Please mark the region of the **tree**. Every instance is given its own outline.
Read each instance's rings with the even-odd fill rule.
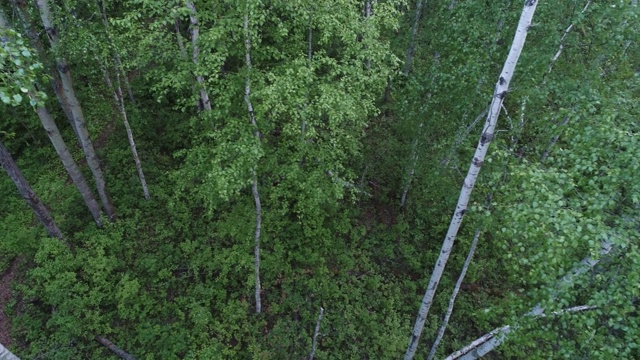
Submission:
[[[76,130],[89,166],[93,175],[101,202],[107,215],[111,221],[115,221],[115,210],[108,195],[104,178],[101,168],[86,126],[86,121],[83,114],[81,106],[76,96],[71,77],[69,68],[65,60],[58,51],[58,41],[56,29],[53,20],[49,5],[48,0],[38,0],[37,4],[46,33],[51,45],[52,50],[56,55],[57,69],[60,75],[63,89],[73,116]]]
[[[32,189],[27,181],[22,174],[20,170],[4,145],[0,141],[0,163],[8,175],[17,187],[20,194],[31,208],[39,222],[44,226],[49,236],[60,239],[64,238],[49,211]]]
[[[451,252],[459,229],[465,214],[472,191],[485,158],[489,145],[493,139],[498,117],[502,109],[502,104],[507,92],[527,35],[537,4],[537,0],[526,0],[518,25],[510,51],[496,85],[488,116],[483,129],[482,134],[465,180],[448,230],[425,293],[420,308],[404,359],[410,360],[414,357],[421,334],[439,282]]]

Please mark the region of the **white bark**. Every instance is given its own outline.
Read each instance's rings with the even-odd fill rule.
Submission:
[[[320,306],[320,311],[316,324],[312,342],[312,349],[308,359],[313,360],[315,355],[315,352],[317,348],[317,339],[319,335],[321,322],[324,314],[324,308]]]
[[[561,36],[559,48],[549,64],[547,73],[551,73],[553,66],[558,59],[562,53],[564,49],[564,43],[565,39],[569,34],[573,28],[575,24],[571,23],[565,30],[562,37]],[[589,0],[586,4],[582,10],[580,14],[584,13],[592,3],[592,0]]]
[[[438,331],[437,337],[433,344],[429,354],[426,360],[432,360],[443,337],[448,324],[448,322],[452,313],[456,298],[474,254],[480,236],[481,230],[477,229],[472,242],[471,246],[464,264],[449,301],[448,308],[442,323]]]
[[[416,7],[415,17],[412,29],[410,40],[408,45],[406,58],[405,63],[404,75],[408,75],[411,71],[412,65],[415,49],[415,42],[417,35],[419,27],[419,22],[422,15],[422,11],[424,3],[428,0],[417,0]]]
[[[5,347],[1,344],[0,345],[0,360],[20,360],[20,358],[15,355]]]
[[[177,17],[174,19],[174,23],[176,34],[177,40],[180,51],[181,57],[184,59],[188,58],[187,57],[186,50],[184,44],[181,33],[180,32],[179,20]]]
[[[103,70],[107,84],[114,96],[114,100],[122,116],[126,131],[128,140],[132,153],[140,182],[143,189],[143,193],[146,200],[151,199],[146,181],[133,136],[131,128],[129,123],[120,82],[120,75],[118,71],[117,64],[115,70],[116,72],[116,82],[117,86],[114,91],[114,88],[106,68]]]
[[[199,91],[200,95],[200,99],[205,110],[211,111],[211,105],[209,97],[205,87],[204,77],[198,74],[198,68],[197,70],[198,63],[199,51],[199,47],[197,43],[199,35],[199,28],[196,9],[194,3],[190,0],[186,0],[186,4],[190,11],[190,15],[192,42],[193,47],[192,60],[196,67],[196,79],[199,85],[200,89]]]
[[[482,336],[463,348],[455,352],[445,359],[450,360],[461,358],[464,359],[478,359],[477,353],[481,356],[493,350],[504,342],[507,333],[511,332],[513,327],[508,325],[501,328],[495,329],[489,333]],[[599,256],[595,259],[589,255],[585,258],[570,272],[561,279],[556,286],[550,297],[550,301],[553,301],[559,294],[572,285],[575,278],[587,272],[597,265],[603,258],[610,253],[613,247],[613,243],[607,239],[603,239],[601,243],[601,248],[599,252]],[[544,316],[544,307],[539,303],[524,316]],[[517,328],[517,323],[513,328]]]
[[[45,228],[49,236],[60,239],[64,238],[60,230],[51,215],[48,209],[35,193],[26,179],[23,175],[8,151],[0,141],[0,164],[17,187],[21,197],[25,200],[32,210],[37,218]]]
[[[473,360],[478,359],[485,355],[504,342],[506,335],[515,329],[508,325],[495,329],[475,340],[470,344],[446,357],[445,360],[454,360],[458,359],[465,360]],[[556,316],[568,313],[587,311],[597,309],[595,306],[582,305],[552,312],[552,315]],[[541,313],[534,316],[541,317],[546,317],[546,313]]]
[[[102,336],[96,336],[95,338],[97,342],[106,347],[115,354],[121,358],[125,360],[135,360],[135,357],[121,349],[115,345],[110,341],[104,337]]]
[[[93,175],[101,202],[111,222],[115,220],[115,209],[111,203],[107,191],[103,174],[86,126],[86,121],[84,117],[80,103],[76,96],[68,66],[64,58],[57,54],[56,61],[62,84],[64,94],[70,106],[79,139],[88,164]],[[39,10],[44,27],[54,52],[55,52],[58,46],[56,32],[47,0],[37,0],[37,6]]]
[[[260,263],[260,242],[262,214],[261,201],[258,187],[257,166],[253,166],[253,175],[252,192],[254,199],[256,218],[254,236],[254,268],[256,281],[255,288],[256,314],[261,313],[262,306],[261,301]],[[249,28],[249,5],[247,0],[246,11],[244,18],[244,25],[245,47],[246,51],[245,55],[245,59],[247,70],[247,74],[244,97],[251,123],[254,128],[254,134],[258,143],[260,142],[261,135],[257,126],[254,110],[250,99],[251,89],[251,78],[250,76],[252,67],[250,54],[251,50],[251,42]]]
[[[522,12],[510,51],[496,85],[489,113],[479,142],[468,172],[462,187],[457,205],[430,280],[423,298],[413,331],[404,358],[406,360],[410,360],[414,357],[423,328],[439,282],[451,252],[458,231],[461,225],[474,186],[495,130],[502,103],[507,93],[511,79],[526,39],[527,32],[530,26],[537,4],[537,0],[526,0]]]

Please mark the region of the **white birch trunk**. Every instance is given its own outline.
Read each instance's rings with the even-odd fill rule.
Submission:
[[[0,345],[0,360],[20,360],[20,358],[15,355],[5,347],[1,344]]]
[[[477,359],[476,353],[483,355],[493,350],[504,342],[507,334],[513,329],[517,329],[517,324],[514,326],[507,325],[492,331],[471,342],[470,344],[452,354],[445,359],[449,360],[458,359]],[[573,270],[562,278],[556,286],[550,297],[550,301],[555,300],[559,293],[572,286],[575,278],[589,271],[599,263],[604,257],[610,253],[613,247],[613,243],[607,239],[601,241],[601,248],[598,256],[594,259],[589,255],[576,265]],[[539,303],[524,316],[544,316],[544,307]]]
[[[261,201],[258,188],[257,165],[252,170],[253,175],[252,192],[254,199],[256,217],[255,218],[254,245],[254,254],[255,288],[256,314],[261,313],[262,304],[261,301],[260,262],[260,243],[262,214]],[[246,80],[244,98],[249,115],[250,121],[254,128],[254,134],[258,143],[260,142],[261,135],[258,129],[254,111],[250,98],[251,90],[251,80],[250,76],[252,67],[250,54],[251,50],[251,44],[249,28],[249,5],[247,0],[244,22],[245,48],[246,50],[245,59],[247,70],[247,76]]]
[[[491,141],[493,137],[499,114],[518,60],[524,45],[527,33],[537,6],[537,0],[526,0],[521,15],[512,45],[495,88],[489,112],[480,140],[461,190],[458,202],[436,263],[420,307],[414,328],[412,332],[404,359],[411,360],[415,355],[420,337],[439,282],[453,247],[457,233],[464,217],[471,194]]]
[[[553,66],[558,59],[562,53],[564,49],[564,42],[566,38],[569,34],[573,28],[575,24],[571,23],[565,30],[560,40],[560,44],[558,49],[555,55],[553,56],[551,61],[548,67],[548,69],[547,73],[551,72],[553,68]],[[583,14],[588,8],[591,4],[593,0],[589,0],[586,4],[582,10],[580,14]]]
[[[405,63],[404,75],[408,75],[411,71],[412,65],[415,49],[415,42],[417,35],[419,27],[419,23],[422,13],[423,6],[426,0],[417,0],[415,16],[410,39],[409,44],[407,49],[407,53]]]
[[[207,92],[205,88],[204,77],[198,74],[198,65],[199,47],[197,43],[199,35],[199,28],[196,9],[194,3],[190,0],[186,0],[186,4],[190,11],[190,15],[192,42],[193,49],[192,58],[193,63],[196,65],[196,79],[198,83],[200,88],[199,92],[201,101],[203,106],[206,111],[211,111],[211,105],[209,97]]]
[[[117,87],[114,89],[113,85],[110,78],[107,70],[103,68],[103,71],[105,76],[105,80],[110,90],[113,94],[116,105],[121,113],[127,134],[128,141],[131,149],[140,182],[143,189],[143,193],[146,200],[150,200],[150,195],[137,150],[130,125],[128,119],[121,86],[120,81],[120,75],[118,72],[117,64],[115,69],[116,73],[116,81]]]
[[[317,348],[317,339],[319,335],[321,322],[324,314],[324,308],[320,306],[320,312],[317,320],[313,337],[312,342],[312,349],[308,358],[309,360],[313,360],[315,355],[315,352]]]
[[[458,279],[449,301],[448,308],[442,323],[438,331],[437,337],[433,344],[429,354],[426,360],[432,360],[443,337],[448,324],[449,319],[452,314],[456,298],[474,254],[479,238],[481,231],[479,228],[475,234],[468,254]]]
[[[71,77],[65,59],[58,55],[56,61],[62,84],[64,94],[67,99],[73,115],[75,125],[86,159],[94,178],[100,199],[107,215],[111,221],[115,221],[115,209],[111,203],[107,191],[103,174],[86,126],[86,121],[83,114],[81,106],[75,94]],[[37,0],[37,6],[39,10],[44,27],[54,52],[58,48],[56,32],[47,0]]]
[[[177,41],[180,51],[181,57],[186,60],[187,56],[186,50],[185,48],[181,33],[180,32],[180,25],[178,17],[177,16],[174,20],[174,24],[176,35]]]
[[[27,203],[33,211],[36,217],[45,228],[49,236],[60,239],[64,238],[60,230],[46,207],[35,193],[23,175],[8,151],[0,141],[0,164],[17,187],[21,196]]]
[[[80,193],[96,224],[100,229],[103,225],[101,219],[100,207],[93,194],[85,178],[67,147],[53,118],[47,109],[43,106],[36,106],[36,112],[52,144],[74,184]],[[31,93],[28,95],[35,100],[35,95]]]
[[[125,360],[135,360],[135,357],[121,349],[114,344],[103,336],[96,336],[95,338],[97,342],[106,347],[116,355]]]

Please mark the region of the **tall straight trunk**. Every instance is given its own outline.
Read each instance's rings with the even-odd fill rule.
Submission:
[[[131,128],[129,124],[120,81],[120,75],[116,66],[115,70],[116,74],[116,88],[114,88],[107,70],[103,69],[105,76],[105,80],[110,90],[113,94],[116,105],[121,113],[127,134],[127,136],[138,174],[143,190],[144,197],[148,200],[150,199],[150,195],[140,160],[138,154],[136,145],[133,136]]]
[[[181,57],[184,59],[188,58],[187,57],[186,50],[184,44],[180,31],[180,23],[178,17],[174,17],[174,23],[176,34],[178,44],[180,51]]]
[[[194,3],[190,0],[186,0],[186,4],[190,11],[191,32],[193,49],[192,58],[193,63],[196,65],[196,79],[200,88],[199,92],[201,101],[203,106],[206,111],[211,111],[211,105],[209,97],[205,87],[204,78],[203,76],[198,74],[198,68],[199,47],[197,43],[199,35],[199,28],[196,9]]]
[[[36,106],[36,112],[49,138],[69,175],[81,195],[95,222],[99,228],[103,226],[101,219],[100,207],[82,173],[67,147],[53,118],[45,106]],[[30,98],[35,99],[34,93],[30,93]]]
[[[86,121],[83,114],[81,106],[76,96],[68,66],[64,58],[58,54],[56,59],[57,67],[61,80],[64,94],[68,101],[71,109],[79,138],[88,164],[93,175],[101,202],[111,222],[115,220],[115,209],[111,203],[107,191],[103,174],[86,126]],[[57,50],[58,46],[56,32],[49,7],[48,0],[37,0],[38,7],[44,27],[54,52]]]
[[[6,148],[1,141],[0,144],[0,163],[18,189],[19,192],[22,197],[32,209],[36,217],[42,224],[45,228],[49,236],[60,239],[64,238],[60,230],[53,219],[49,211],[32,189]]]
[[[109,340],[106,338],[102,336],[95,336],[95,340],[99,343],[107,348],[116,355],[120,357],[121,359],[126,360],[135,360],[135,357],[132,355],[123,350],[114,344]]]
[[[320,333],[320,327],[321,323],[324,313],[324,308],[320,306],[320,310],[318,318],[316,324],[314,334],[312,340],[312,349],[308,358],[308,360],[313,360],[314,358],[317,347],[317,339]]]
[[[262,212],[261,201],[258,187],[257,166],[254,166],[252,171],[253,175],[252,192],[254,199],[256,217],[255,218],[254,245],[254,268],[256,281],[255,288],[256,314],[261,313],[261,293],[260,270],[260,240],[261,232]],[[251,62],[251,42],[249,28],[249,4],[247,0],[244,21],[245,48],[246,50],[245,59],[247,70],[244,98],[251,123],[254,128],[254,134],[258,143],[260,143],[261,134],[258,128],[253,107],[250,99],[251,89],[251,78],[250,76],[252,67]]]
[[[20,358],[15,355],[5,347],[1,344],[0,345],[0,360],[20,360]]]
[[[492,101],[487,119],[468,172],[462,187],[457,205],[428,285],[423,298],[404,358],[406,360],[410,360],[414,357],[423,328],[438,285],[451,252],[459,229],[465,214],[470,197],[494,133],[503,102],[509,88],[510,82],[523,47],[537,4],[537,0],[526,0],[523,9],[509,54],[505,62],[494,92]]]
[[[407,53],[405,63],[404,75],[408,75],[410,73],[412,66],[413,59],[415,50],[415,42],[417,35],[419,26],[419,22],[422,15],[423,6],[426,0],[417,0],[415,16],[412,28],[410,39],[407,49]]]

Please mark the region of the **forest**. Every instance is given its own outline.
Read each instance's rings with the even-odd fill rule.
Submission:
[[[640,359],[640,8],[637,0],[488,1],[424,0],[0,0],[0,272],[0,359],[415,359]]]

